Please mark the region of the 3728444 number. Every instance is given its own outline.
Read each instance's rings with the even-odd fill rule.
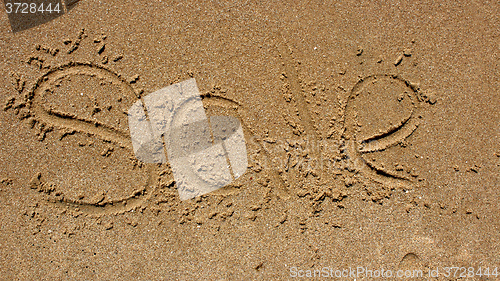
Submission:
[[[482,277],[484,276],[489,277],[491,276],[498,277],[499,273],[497,267],[492,268],[486,267],[481,267],[477,268],[471,267],[465,268],[467,267],[444,267],[444,276],[447,277],[459,278],[474,277]]]
[[[60,13],[61,11],[59,3],[53,3],[55,4],[49,3],[42,3],[38,4],[34,3],[26,3],[17,2],[13,3],[6,3],[5,5],[7,14],[16,13],[26,14],[45,13]]]

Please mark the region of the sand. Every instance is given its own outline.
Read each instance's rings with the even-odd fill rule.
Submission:
[[[420,280],[458,280],[464,272],[470,280],[498,280],[493,270],[500,271],[500,146],[500,75],[500,6],[497,2],[463,1],[331,2],[233,1],[80,1],[63,15],[14,33],[5,11],[0,18],[1,79],[0,206],[0,280],[287,280],[308,275],[330,279],[343,270],[356,270],[344,280],[387,279],[368,275],[367,270],[396,273],[421,272]],[[233,116],[242,124],[249,167],[244,174],[223,188],[188,200],[180,200],[171,165],[143,163],[134,156],[126,112],[134,102],[162,88],[195,77],[207,116]],[[466,268],[450,272],[447,267]]]

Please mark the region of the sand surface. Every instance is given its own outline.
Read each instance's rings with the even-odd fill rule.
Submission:
[[[38,26],[13,33],[6,12],[0,13],[0,47],[1,53],[0,114],[0,280],[287,280],[314,270],[359,268],[392,270],[421,270],[424,280],[458,280],[461,272],[447,277],[443,267],[464,267],[476,270],[469,280],[500,280],[498,276],[477,276],[478,268],[500,269],[500,15],[500,4],[495,1],[263,1],[81,1],[65,14]],[[207,115],[235,116],[243,126],[249,167],[243,175],[224,188],[189,200],[180,200],[170,164],[146,164],[137,160],[131,147],[127,110],[139,99],[164,87],[195,77]],[[427,278],[437,268],[440,277]]]

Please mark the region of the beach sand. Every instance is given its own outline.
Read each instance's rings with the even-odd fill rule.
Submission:
[[[500,6],[497,2],[465,1],[343,1],[265,1],[105,1],[80,1],[66,13],[47,22],[13,33],[7,13],[1,12],[0,141],[0,280],[286,280],[310,274],[329,278],[343,270],[356,270],[357,279],[373,280],[365,270],[422,273],[421,280],[457,280],[464,271],[446,273],[446,267],[465,267],[470,280],[499,280],[493,269],[500,271],[500,125]],[[245,173],[225,187],[189,200],[180,200],[170,163],[154,164],[138,162],[131,145],[127,111],[135,101],[163,88],[195,77],[207,116],[223,115],[236,117],[242,123],[249,165]],[[479,270],[489,269],[490,276],[479,276]]]

